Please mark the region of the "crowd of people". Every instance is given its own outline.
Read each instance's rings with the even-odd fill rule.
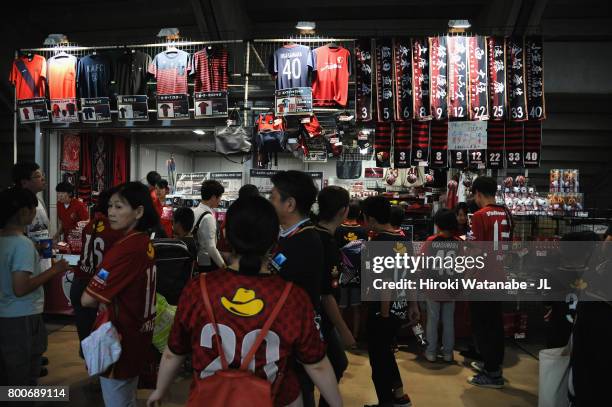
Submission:
[[[104,321],[111,321],[121,336],[122,355],[99,379],[106,406],[135,406],[139,376],[155,357],[151,344],[156,321],[156,238],[171,237],[184,243],[194,264],[185,281],[164,352],[160,358],[156,385],[147,402],[151,407],[162,402],[177,374],[188,365],[194,378],[189,397],[191,405],[224,397],[257,405],[262,383],[267,383],[273,406],[342,406],[338,384],[350,363],[345,352],[358,349],[365,339],[378,406],[408,407],[413,406],[394,356],[400,328],[418,323],[426,310],[427,361],[454,361],[454,302],[428,298],[423,309],[414,298],[361,303],[361,251],[366,241],[405,242],[407,238],[400,227],[405,213],[382,196],[370,197],[362,201],[351,200],[346,189],[331,185],[318,191],[309,175],[299,171],[280,171],[272,177],[273,188],[268,200],[252,185],[244,185],[219,226],[214,213],[225,193],[223,185],[211,179],[201,185],[201,203],[195,208],[168,209],[164,204],[169,184],[153,171],[147,175],[147,185],[131,181],[100,193],[91,218],[66,182],[57,185],[60,228],[54,238],[49,235],[49,220],[43,203],[35,195],[46,188],[44,175],[35,163],[17,163],[13,169],[14,186],[0,193],[0,385],[36,385],[48,339],[43,319],[44,283],[69,269],[66,260],[52,259],[51,246],[81,222],[88,221],[82,232],[82,249],[70,293],[79,340],[85,339]],[[512,216],[494,201],[498,184],[490,177],[478,177],[472,185],[473,203],[437,211],[434,217],[436,231],[425,244],[459,241],[466,238],[478,241],[512,240]],[[474,341],[481,360],[471,364],[476,373],[468,380],[473,386],[503,388],[504,336],[502,302],[471,302],[470,309]],[[610,321],[611,305],[605,303],[580,305],[574,333],[575,407],[588,406],[605,389],[591,367],[609,360],[595,354],[587,337],[600,317]],[[222,393],[226,380],[240,380],[253,394]],[[251,379],[227,374],[231,368],[252,370]],[[608,323],[597,342],[603,350],[611,337]],[[315,400],[315,385],[319,389],[320,401]],[[441,342],[437,327],[442,324]]]

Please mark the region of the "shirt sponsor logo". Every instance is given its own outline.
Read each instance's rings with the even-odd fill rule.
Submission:
[[[281,253],[277,253],[271,261],[272,266],[278,271],[280,271],[280,269],[287,259],[285,255]]]
[[[106,280],[108,279],[110,272],[102,268],[98,271],[98,273],[94,276],[94,280],[100,284],[106,284]]]

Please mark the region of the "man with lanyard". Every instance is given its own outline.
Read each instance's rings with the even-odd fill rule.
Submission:
[[[502,366],[504,358],[504,329],[502,303],[498,301],[470,301],[470,308],[473,333],[475,341],[484,363],[472,362],[471,366],[478,374],[469,378],[468,382],[473,385],[483,387],[501,389],[504,385],[504,380],[502,376]],[[469,240],[480,242],[493,242],[493,251],[502,250],[498,242],[512,241],[512,218],[507,209],[503,206],[496,204],[497,183],[492,177],[479,177],[473,182],[472,189],[475,202],[480,209],[473,214]],[[488,262],[487,269],[489,274],[497,272],[500,265],[495,262]]]
[[[325,269],[323,255],[323,247],[318,233],[308,216],[311,208],[317,197],[317,190],[311,177],[302,171],[289,170],[276,173],[271,180],[273,184],[270,200],[276,210],[281,227],[277,246],[271,256],[270,266],[272,273],[277,273],[286,280],[293,282],[305,290],[313,303],[318,325],[320,320],[321,304],[321,278]],[[303,394],[304,406],[314,406],[314,385],[299,364],[295,364]]]

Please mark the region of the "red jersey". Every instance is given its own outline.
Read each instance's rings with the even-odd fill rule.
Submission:
[[[342,47],[334,48],[327,46],[317,48],[313,52],[315,69],[316,73],[312,86],[312,91],[313,101],[315,106],[328,106],[336,104],[343,106],[347,106],[348,96],[348,89],[349,77],[351,73],[350,52],[346,49]]]
[[[511,240],[512,220],[510,213],[504,206],[491,204],[484,207],[479,210],[472,215],[471,235],[470,240],[477,241],[485,241],[494,242],[507,241]]]
[[[47,75],[49,90],[49,99],[61,99],[76,98],[76,71],[77,59],[72,55],[61,53],[49,59],[47,63]]]
[[[45,97],[45,79],[47,75],[47,63],[45,58],[40,55],[33,55],[32,57],[22,56],[14,61],[9,80],[15,87],[16,95],[18,100],[25,99],[29,99],[37,97]]]
[[[248,353],[260,330],[271,313],[283,290],[286,283],[280,276],[271,275],[248,276],[225,270],[218,270],[207,275],[207,285],[212,308],[218,325],[224,350],[229,364],[233,367],[239,366],[243,357]],[[303,289],[294,285],[285,304],[272,325],[267,337],[258,350],[250,367],[259,376],[274,383],[280,369],[284,370],[283,381],[275,401],[275,405],[284,406],[294,401],[299,395],[300,387],[291,363],[292,355],[305,364],[317,363],[325,356],[325,348],[311,302]],[[206,378],[222,367],[213,338],[214,330],[206,311],[202,298],[198,279],[193,279],[184,289],[180,298],[174,322],[168,342],[168,347],[173,353],[181,355],[191,353],[194,379]]]
[[[87,208],[83,202],[76,198],[72,198],[70,203],[67,208],[64,203],[58,203],[57,210],[58,217],[61,221],[64,235],[65,240],[72,230],[76,228],[78,222],[89,219],[89,214]]]
[[[80,259],[78,264],[74,271],[75,278],[80,279],[92,279],[95,269],[104,261],[104,254],[110,250],[114,243],[123,237],[123,233],[112,229],[106,216],[100,213],[96,213],[93,218],[86,226],[83,231],[82,238],[82,250]]]
[[[138,375],[149,360],[156,309],[156,279],[155,254],[153,246],[147,234],[140,232],[132,232],[115,243],[111,249],[107,252],[96,274],[90,281],[85,291],[100,302],[111,306],[111,321],[121,336],[122,353],[119,360],[113,367],[109,376],[116,379],[123,379],[132,378]]]
[[[469,240],[481,242],[493,242],[491,247],[485,247],[485,249],[498,253],[498,256],[487,256],[485,263],[485,268],[484,273],[479,274],[480,278],[489,280],[502,281],[506,278],[503,269],[503,258],[501,251],[504,247],[500,247],[499,242],[510,241],[512,229],[512,219],[510,213],[504,206],[491,204],[484,207],[479,210],[472,215],[472,220],[470,236]]]

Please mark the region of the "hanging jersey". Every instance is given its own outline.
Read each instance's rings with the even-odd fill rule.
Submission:
[[[195,92],[206,92],[211,91],[211,81],[209,67],[209,60],[207,51],[204,49],[193,54],[193,63],[195,78]]]
[[[26,56],[22,56],[14,61],[9,80],[15,87],[16,95],[18,100],[25,99],[30,99],[36,97],[45,97],[45,84],[44,80],[47,74],[47,63],[44,57],[40,55],[33,55],[31,59]]]
[[[283,89],[301,87],[310,87],[310,72],[313,68],[313,61],[311,51],[309,47],[302,45],[293,44],[291,45],[286,45],[275,51],[270,62],[269,73],[276,76],[276,89]]]
[[[334,48],[327,46],[316,48],[313,52],[314,69],[316,72],[312,86],[313,102],[315,106],[328,106],[337,104],[341,106],[346,106],[348,101],[348,84],[351,73],[351,68],[350,53],[347,49],[342,47]]]
[[[139,51],[133,52],[128,51],[121,54],[113,60],[113,76],[115,84],[115,92],[119,95],[142,95],[146,94],[146,89],[147,71],[151,61],[151,57],[147,54]]]
[[[156,78],[157,82],[157,95],[172,94],[188,94],[187,76],[193,74],[191,55],[185,51],[179,50],[169,50],[157,54],[149,66],[148,72]]]
[[[207,274],[208,293],[229,366],[238,366],[251,348],[260,330],[270,315],[286,284],[279,276],[249,276],[223,270]],[[320,361],[325,355],[325,348],[319,329],[319,322],[305,292],[294,284],[287,300],[277,318],[273,323],[265,340],[257,351],[250,367],[257,376],[273,382],[279,377],[279,369],[283,373],[281,385],[274,404],[280,406],[288,405],[297,398],[300,392],[300,387],[291,362],[295,357],[300,363],[311,364]],[[180,298],[175,319],[168,342],[169,350],[178,355],[191,354],[194,380],[202,380],[222,369],[214,339],[215,332],[203,302],[198,279],[193,279],[184,289]]]
[[[76,98],[76,71],[77,59],[75,56],[63,53],[50,58],[47,62],[47,75],[49,90],[49,99],[61,99]]]
[[[108,97],[110,94],[110,84],[112,76],[110,59],[104,55],[96,55],[85,56],[79,60],[77,66],[77,84],[79,97],[84,98]]]

